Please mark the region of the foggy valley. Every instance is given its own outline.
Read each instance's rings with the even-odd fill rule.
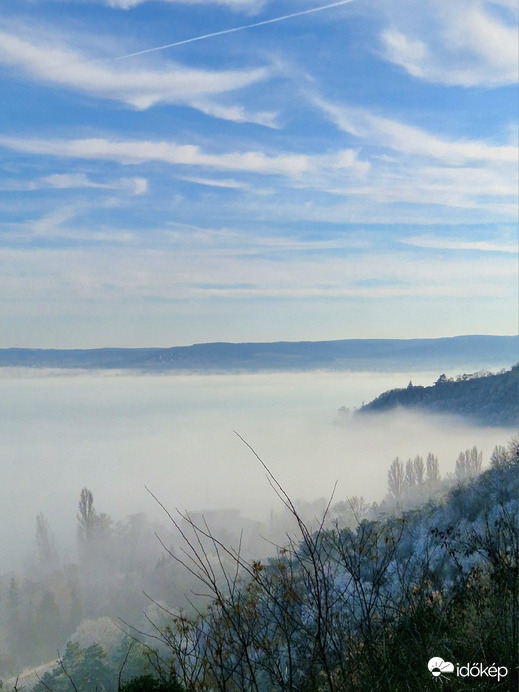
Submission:
[[[355,410],[385,390],[435,383],[438,372],[322,372],[200,375],[142,374],[3,369],[0,373],[0,452],[4,460],[0,505],[2,633],[3,651],[0,661],[0,679],[52,660],[70,638],[85,647],[97,644],[112,652],[126,641],[120,629],[142,628],[142,612],[166,625],[158,602],[173,608],[190,607],[183,594],[198,593],[193,577],[167,553],[182,557],[182,532],[197,537],[176,509],[231,548],[240,548],[243,559],[266,559],[298,531],[297,523],[277,497],[255,451],[293,501],[309,530],[316,530],[331,498],[327,526],[357,526],[360,520],[393,511],[388,490],[388,470],[396,457],[403,462],[421,457],[422,468],[431,452],[437,460],[443,485],[426,486],[404,506],[410,508],[442,494],[459,478],[459,454],[476,446],[486,469],[496,445],[505,447],[513,437],[513,428],[476,426],[465,418],[400,409],[382,414],[355,416]],[[78,501],[88,488],[99,533],[94,548],[85,554]],[[12,625],[13,613],[37,627],[45,627],[45,640]],[[21,682],[29,686],[38,680],[31,674]],[[180,534],[168,517],[167,511],[179,523]]]
[[[4,461],[0,504],[1,572],[14,568],[32,551],[35,513],[44,512],[67,559],[75,560],[77,495],[83,486],[93,489],[97,506],[119,520],[132,513],[143,512],[158,520],[164,517],[144,488],[148,486],[171,509],[198,511],[226,508],[239,509],[244,516],[264,521],[275,504],[261,468],[233,431],[237,432],[258,452],[294,498],[309,501],[328,496],[337,480],[340,497],[363,495],[370,501],[379,500],[386,488],[385,469],[395,456],[406,458],[432,451],[440,457],[444,472],[452,472],[459,451],[476,444],[488,458],[495,444],[504,444],[511,433],[507,429],[476,427],[466,421],[406,412],[392,413],[375,421],[355,419],[339,414],[341,406],[353,410],[386,390],[406,386],[411,377],[414,384],[431,384],[438,378],[438,372],[388,373],[287,373],[244,375],[164,375],[76,374],[26,371],[13,376],[6,370],[0,371],[0,452]],[[16,523],[8,521],[16,513]]]
[[[519,690],[519,498],[518,161],[519,5],[511,0],[0,0],[0,692],[508,692]]]

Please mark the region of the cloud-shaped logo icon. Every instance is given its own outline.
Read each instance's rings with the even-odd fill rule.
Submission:
[[[453,663],[444,661],[441,657],[434,657],[429,660],[428,664],[428,668],[434,677],[438,677],[445,673],[450,673],[454,672],[454,667]]]

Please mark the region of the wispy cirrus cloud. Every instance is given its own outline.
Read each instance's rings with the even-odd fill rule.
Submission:
[[[308,242],[306,251],[294,264],[292,252],[300,246],[296,239],[285,238],[277,254],[275,246],[265,255],[261,237],[254,237],[255,253],[244,231],[226,250],[217,239],[201,248],[196,242],[186,244],[186,238],[156,251],[148,250],[144,255],[137,247],[127,246],[122,257],[116,247],[107,247],[101,255],[93,249],[78,248],[38,249],[0,249],[0,267],[9,267],[13,260],[28,278],[23,287],[24,293],[37,295],[40,302],[47,303],[54,296],[77,300],[102,300],[108,290],[115,301],[137,298],[141,300],[181,300],[214,298],[253,298],[268,297],[289,299],[359,297],[377,298],[426,296],[461,297],[493,297],[506,296],[516,275],[515,261],[483,257],[474,259],[467,275],[465,260],[454,256],[448,259],[431,256],[418,262],[414,249],[388,254],[367,248],[362,254],[353,252],[335,253],[318,251],[322,244],[317,240],[313,249]],[[11,279],[8,271],[0,273],[0,289],[7,290]],[[250,252],[238,253],[236,245],[241,239]]]
[[[140,195],[146,193],[148,189],[148,182],[146,178],[140,177],[114,179],[109,182],[97,182],[90,179],[84,174],[80,173],[76,174],[52,174],[41,179],[41,186],[47,185],[52,188],[59,189],[66,189],[89,188],[112,190],[128,191],[135,195]]]
[[[36,82],[89,94],[97,98],[119,101],[140,110],[144,110],[161,103],[191,106],[215,117],[244,122],[249,121],[272,125],[275,119],[275,113],[261,113],[257,116],[249,109],[219,105],[212,101],[218,96],[239,90],[269,79],[273,76],[273,68],[265,66],[247,69],[225,70],[211,70],[197,69],[171,62],[145,68],[100,57],[93,57],[70,47],[62,35],[41,32],[38,36],[30,35],[19,26],[7,31],[0,32],[0,62],[19,71],[27,78]]]
[[[406,203],[422,207],[428,214],[431,206],[436,205],[470,211],[483,210],[514,219],[517,215],[517,177],[512,166],[483,166],[469,167],[429,166],[417,161],[412,167],[408,161],[392,162],[388,167],[383,160],[373,165],[369,176],[363,184],[351,183],[340,188],[337,184],[328,191],[336,195],[349,196],[354,199],[376,200],[376,206]]]
[[[266,152],[258,150],[211,151],[195,145],[161,140],[121,140],[108,137],[77,139],[26,138],[0,137],[0,146],[21,153],[44,157],[97,161],[108,161],[141,167],[144,174],[148,163],[160,163],[170,168],[167,174],[206,187],[242,190],[249,195],[249,202],[242,198],[233,200],[234,210],[260,218],[270,215],[284,219],[287,212],[293,219],[318,219],[338,222],[342,219],[369,221],[383,216],[404,219],[402,205],[414,205],[413,220],[419,215],[425,220],[433,208],[465,210],[473,215],[482,211],[500,218],[515,218],[517,208],[516,163],[509,160],[509,147],[492,147],[484,142],[461,143],[451,142],[455,162],[468,158],[464,165],[451,163],[453,155],[446,143],[413,127],[430,146],[420,147],[418,134],[413,143],[401,138],[385,140],[385,119],[377,134],[366,113],[357,114],[364,129],[362,135],[356,130],[361,150],[345,149],[328,153],[301,154],[283,151]],[[324,198],[281,199],[287,189],[314,192],[347,199],[347,203],[336,205]],[[250,196],[269,194],[261,209],[250,207]],[[276,186],[258,184],[258,177],[276,176]],[[55,184],[73,184],[84,179],[53,178]],[[234,173],[234,178],[219,178],[208,173]],[[384,144],[394,152],[390,156],[379,153]],[[480,157],[470,161],[469,156]]]
[[[376,205],[412,204],[430,210],[431,205],[470,210],[484,210],[500,217],[517,218],[517,146],[509,141],[514,135],[501,144],[477,139],[460,138],[434,133],[419,127],[374,113],[369,110],[315,98],[314,102],[337,128],[359,143],[359,155],[370,164],[369,172],[362,181],[342,181],[338,177],[327,189],[331,194],[346,196],[355,201],[362,199],[375,201]]]
[[[467,162],[492,162],[517,163],[517,147],[511,144],[495,145],[479,140],[458,140],[433,134],[420,128],[374,114],[365,109],[332,103],[323,99],[316,98],[315,102],[338,128],[364,141],[368,145],[375,145],[406,154],[439,160],[452,165],[461,165]]]
[[[203,186],[221,188],[243,190],[250,187],[244,182],[233,179],[226,179],[208,178],[193,176],[182,176],[181,179],[187,182],[191,182]]]
[[[148,182],[146,178],[142,177],[129,177],[117,178],[107,181],[102,182],[93,180],[83,173],[55,173],[29,181],[20,181],[14,180],[4,181],[0,181],[0,190],[7,191],[33,191],[50,189],[63,190],[92,189],[127,192],[133,195],[140,195],[145,194],[148,190]]]
[[[230,9],[238,11],[258,11],[268,0],[160,0],[166,3],[180,3],[192,5],[203,4],[214,4],[224,6]],[[98,0],[110,7],[127,10],[152,0]]]
[[[366,165],[358,159],[354,150],[343,150],[332,154],[320,155],[289,153],[267,154],[260,150],[235,151],[220,153],[210,153],[203,150],[198,145],[182,144],[168,141],[116,140],[105,138],[71,139],[48,139],[0,137],[0,146],[13,150],[30,154],[79,159],[116,161],[123,164],[137,164],[147,162],[161,162],[166,164],[205,167],[210,169],[229,170],[269,175],[299,176],[310,172],[314,173],[317,168],[328,168],[334,170],[348,169],[358,173],[363,173]]]
[[[161,231],[172,246],[179,242],[186,249],[185,239],[189,238],[189,249],[195,255],[208,252],[213,256],[218,255],[246,257],[253,255],[286,255],[296,253],[328,253],[333,251],[362,250],[371,249],[374,245],[373,240],[364,234],[356,234],[350,233],[334,234],[330,237],[304,238],[294,233],[286,234],[270,234],[245,232],[237,228],[218,228],[212,227],[208,228],[172,223],[170,229]]]
[[[480,241],[469,240],[463,239],[447,238],[439,236],[429,236],[422,235],[403,238],[399,242],[419,248],[438,250],[467,251],[496,253],[519,254],[519,249],[517,243],[480,240]]]
[[[517,4],[506,0],[438,0],[434,3],[424,2],[418,3],[413,0],[403,0],[398,3],[385,4],[381,9],[388,16],[389,24],[380,34],[384,58],[405,69],[412,76],[425,81],[444,85],[496,87],[516,83],[519,77],[517,50],[518,39]]]
[[[278,113],[273,111],[251,111],[239,104],[227,105],[221,101],[195,98],[191,100],[190,106],[210,116],[224,120],[228,120],[237,123],[252,123],[275,129],[279,129],[278,120]]]
[[[93,205],[88,205],[83,202],[69,201],[39,215],[32,216],[22,221],[2,223],[2,241],[14,243],[19,247],[36,241],[44,244],[59,240],[61,245],[69,248],[87,241],[96,245],[123,245],[135,243],[136,235],[131,230],[111,227],[101,224],[92,224],[85,221],[85,217],[90,213]],[[112,198],[103,201],[97,200],[95,204],[96,209],[108,209],[118,206],[118,201]]]

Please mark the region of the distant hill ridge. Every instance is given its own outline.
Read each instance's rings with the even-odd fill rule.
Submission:
[[[455,414],[469,418],[478,424],[507,427],[519,425],[519,364],[507,371],[498,374],[484,373],[477,373],[470,375],[461,375],[454,379],[448,379],[444,374],[431,386],[427,387],[410,385],[406,388],[387,391],[360,409],[358,413],[375,413],[388,411],[400,407],[424,410],[429,412]]]
[[[453,368],[460,369],[500,368],[518,362],[519,336],[472,335],[431,339],[347,339],[343,340],[257,343],[205,343],[167,348],[38,349],[26,348],[0,349],[0,367],[62,368],[79,369],[128,369],[149,371],[248,372],[275,370],[288,370],[299,371],[315,369],[348,370],[377,370],[381,371],[437,368],[441,370]]]

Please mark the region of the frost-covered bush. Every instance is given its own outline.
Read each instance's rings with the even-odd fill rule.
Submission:
[[[508,665],[513,677],[517,644],[519,528],[518,523],[518,455],[509,450],[507,460],[455,487],[442,499],[386,519],[360,521],[355,528],[329,528],[326,511],[317,530],[309,530],[290,499],[270,474],[273,486],[294,519],[300,535],[278,550],[277,557],[266,562],[248,561],[212,537],[206,526],[192,525],[194,540],[188,543],[184,563],[212,599],[208,608],[192,616],[174,612],[168,625],[157,629],[169,652],[169,662],[187,689],[202,692],[219,689],[267,692],[278,690],[370,690],[430,689],[432,678],[424,663],[438,651],[462,661],[484,660]],[[204,547],[208,539],[213,542],[210,559]],[[215,554],[222,574],[217,575],[214,565]],[[505,684],[514,684],[510,676]],[[467,689],[461,680],[459,689]]]

